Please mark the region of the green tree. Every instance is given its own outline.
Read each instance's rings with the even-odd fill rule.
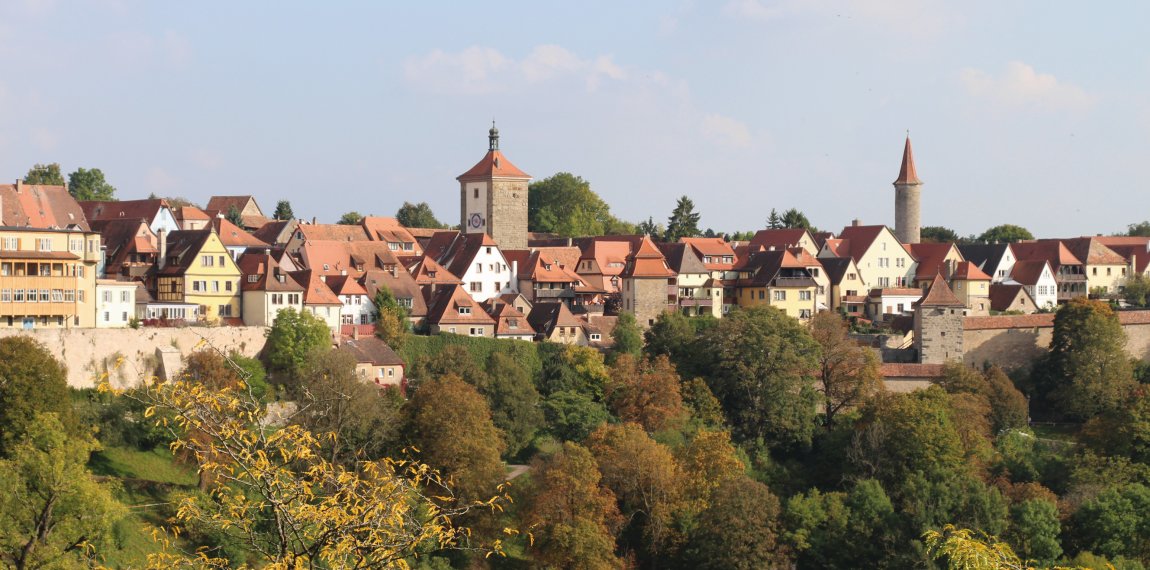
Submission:
[[[977,237],[977,241],[984,243],[1010,243],[1027,240],[1033,240],[1034,236],[1031,232],[1020,226],[1009,224],[1004,224],[990,228]]]
[[[836,416],[840,411],[860,405],[863,400],[882,388],[882,378],[879,369],[880,362],[874,352],[849,338],[847,323],[836,312],[824,311],[815,315],[810,324],[811,335],[821,348],[818,364],[818,389],[823,397],[823,407],[828,429],[834,426]]]
[[[585,568],[591,570],[615,570],[623,567],[623,561],[615,556],[615,536],[623,522],[612,492],[600,485],[601,476],[595,459],[587,449],[567,441],[557,453],[543,460],[535,460],[532,471],[532,485],[523,516],[524,523],[534,531],[535,543],[532,552],[537,563],[549,569]]]
[[[653,217],[648,217],[648,219],[639,223],[637,227],[637,233],[640,235],[650,236],[656,239],[664,234],[665,231],[661,223],[654,222]]]
[[[1126,278],[1122,292],[1122,296],[1129,304],[1140,307],[1145,307],[1150,305],[1150,279],[1140,274],[1133,274]]]
[[[680,390],[684,404],[689,411],[693,421],[705,428],[716,429],[726,425],[721,405],[703,379],[698,377],[685,382]]]
[[[1129,395],[1135,383],[1130,359],[1125,352],[1125,334],[1113,310],[1105,303],[1084,298],[1076,298],[1059,308],[1054,321],[1054,329],[1049,351],[1038,363],[1033,374],[1040,396],[1056,407],[1057,411],[1073,418],[1087,419],[1101,413],[1117,410]]]
[[[0,456],[5,455],[11,445],[26,433],[41,413],[51,412],[57,414],[58,419],[69,433],[76,432],[78,426],[73,414],[65,367],[49,353],[46,347],[29,336],[0,337]]]
[[[502,432],[507,458],[517,457],[528,446],[545,423],[540,396],[534,385],[529,371],[511,355],[503,352],[495,352],[488,358],[487,369],[489,380],[479,389],[488,401],[494,425]]]
[[[464,501],[481,500],[492,495],[504,478],[504,469],[500,458],[504,450],[503,437],[493,423],[487,403],[474,387],[455,376],[448,375],[423,382],[408,404],[410,442],[420,450],[424,461],[441,471],[445,477],[454,482],[453,488]]]
[[[373,298],[374,310],[376,321],[375,331],[377,337],[384,341],[390,347],[395,350],[400,350],[404,345],[411,330],[410,322],[407,309],[400,305],[390,290],[386,285],[380,284]]]
[[[89,169],[80,168],[68,175],[68,191],[78,201],[114,201],[116,188],[106,182],[105,177],[101,170],[97,168]]]
[[[1012,528],[1007,536],[1022,557],[1029,560],[1033,560],[1043,565],[1049,565],[1059,558],[1063,552],[1059,539],[1061,528],[1057,506],[1049,501],[1040,499],[1029,499],[1011,507]]]
[[[644,334],[645,348],[646,354],[652,358],[662,355],[668,356],[676,365],[679,369],[681,374],[689,374],[700,373],[698,363],[694,362],[694,355],[696,335],[696,328],[692,318],[688,317],[677,311],[668,311],[660,314]]]
[[[1141,221],[1143,222],[1128,225],[1126,235],[1133,237],[1146,237],[1150,236],[1150,221]]]
[[[383,389],[356,375],[356,357],[344,350],[330,350],[310,357],[301,371],[298,385],[291,395],[301,406],[300,412],[293,416],[292,421],[312,433],[332,434],[321,442],[321,451],[328,462],[354,468],[357,462],[378,460],[394,450],[403,422],[401,411],[403,400],[397,389]]]
[[[577,176],[563,171],[550,177],[530,184],[528,195],[528,223],[530,231],[552,233],[570,237],[603,235],[618,230],[623,226],[610,212],[609,207],[591,188],[590,183]]]
[[[783,224],[782,218],[778,214],[776,210],[773,207],[768,217],[767,224],[767,229],[781,229],[785,227]]]
[[[558,391],[549,395],[543,402],[543,409],[550,432],[562,441],[582,441],[593,431],[601,425],[609,421],[610,415],[605,406],[584,393],[573,391]]]
[[[292,220],[296,218],[290,203],[288,200],[281,200],[277,202],[273,215],[273,219],[278,220]]]
[[[60,167],[59,163],[42,164],[36,163],[28,172],[25,176],[23,181],[27,184],[38,185],[47,185],[62,186],[66,183]]]
[[[710,506],[700,514],[698,524],[689,541],[685,558],[690,568],[746,570],[789,567],[788,560],[779,539],[781,532],[779,500],[772,494],[766,485],[745,477],[739,477],[725,481],[716,492]]]
[[[237,207],[234,205],[230,205],[225,215],[225,219],[238,227],[244,227],[243,218],[241,213]]]
[[[358,225],[362,223],[364,216],[357,211],[350,211],[343,214],[336,222],[339,225]]]
[[[537,379],[537,385],[541,393],[546,396],[559,391],[572,391],[582,393],[596,401],[601,400],[608,377],[608,372],[602,353],[592,348],[552,343],[544,343],[538,346],[542,367]]]
[[[1029,403],[1024,394],[1016,388],[1013,382],[1002,369],[996,366],[987,371],[988,391],[987,395],[990,401],[991,411],[990,419],[994,433],[998,433],[1005,429],[1023,428],[1029,425]]]
[[[1150,489],[1140,484],[1132,484],[1107,489],[1080,507],[1073,517],[1073,536],[1082,549],[1107,556],[1112,559],[1121,556],[1143,559],[1150,559]]]
[[[641,353],[643,346],[643,334],[637,323],[634,314],[630,312],[621,312],[617,318],[616,325],[612,333],[614,343],[611,354],[612,360],[623,354],[637,356]]]
[[[90,552],[88,548],[102,546],[110,537],[113,525],[126,511],[113,497],[110,488],[96,482],[86,468],[90,453],[99,446],[91,437],[68,433],[53,412],[36,415],[25,434],[12,448],[8,459],[0,460],[0,478],[5,489],[0,495],[0,558],[6,567],[18,569],[47,568],[82,568],[87,566],[85,558]]]
[[[694,209],[694,202],[686,196],[682,196],[678,200],[674,209],[668,220],[667,228],[664,234],[664,241],[672,243],[678,242],[681,237],[697,237],[700,233],[698,223],[700,216]]]
[[[927,243],[952,243],[961,241],[960,236],[953,230],[949,228],[941,226],[923,226],[920,231],[920,237],[922,242]]]
[[[937,386],[907,394],[881,393],[867,402],[862,409],[849,459],[860,470],[863,477],[879,479],[888,490],[903,486],[912,473],[921,473],[932,479],[943,479],[949,474],[966,472],[963,443],[953,419],[948,395]]]
[[[285,374],[289,377],[295,377],[303,368],[307,360],[316,354],[330,349],[332,344],[332,333],[323,320],[307,311],[296,312],[292,307],[278,312],[275,320],[267,332],[267,340],[264,350],[264,355],[270,371]]]
[[[790,208],[783,213],[780,219],[783,228],[800,228],[805,229],[811,232],[816,232],[817,230],[810,222],[806,216],[800,211],[794,208]]]
[[[879,482],[872,479],[858,481],[849,492],[822,492],[817,489],[791,497],[786,503],[783,516],[785,531],[784,540],[791,548],[799,568],[826,568],[899,567],[911,566],[904,532],[899,526],[892,502]]]
[[[754,307],[734,312],[703,334],[703,344],[711,348],[713,356],[708,384],[722,404],[737,440],[747,441],[761,440],[771,446],[805,445],[810,442],[814,428],[817,395],[814,388],[819,347],[805,326],[775,307]]]
[[[410,228],[426,228],[439,229],[447,227],[436,218],[427,202],[421,202],[417,204],[413,204],[405,201],[396,214],[396,218],[399,223],[405,227]]]

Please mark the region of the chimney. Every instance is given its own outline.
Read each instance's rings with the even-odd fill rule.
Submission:
[[[314,225],[316,224],[317,220],[317,218],[313,216],[312,221],[311,219],[311,224]]]
[[[157,233],[159,255],[159,259],[157,264],[160,269],[164,268],[167,262],[166,255],[167,252],[166,239],[167,230],[161,228]]]
[[[852,220],[852,226],[854,226],[856,227],[861,225],[861,220],[857,218],[856,218]]]
[[[22,179],[17,178],[15,188],[16,193],[20,193],[22,189],[22,185],[23,183]]]

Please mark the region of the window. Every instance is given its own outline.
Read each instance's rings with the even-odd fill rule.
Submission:
[[[482,286],[481,282],[471,282],[470,285],[470,291],[473,292],[481,292],[482,290]]]
[[[123,313],[122,311],[122,316],[121,320],[124,322],[127,322],[128,320],[128,314],[125,310]]]
[[[882,258],[878,258],[878,266],[881,268],[885,268],[890,266],[890,259],[886,257],[880,257]]]
[[[103,320],[104,322],[108,322],[110,319],[110,317],[109,312],[104,312],[103,315]]]
[[[480,336],[484,335],[485,327],[471,327],[469,331],[470,336]]]
[[[52,251],[52,242],[50,238],[37,238],[37,251],[46,252]]]
[[[1098,269],[1099,268],[1096,267],[1092,268],[1092,272],[1093,276],[1097,276],[1098,274]]]
[[[901,313],[902,312],[904,311],[904,304],[902,303],[898,303],[897,306],[897,311]]]
[[[25,289],[15,289],[14,292],[13,302],[25,302]]]
[[[218,308],[219,315],[222,317],[232,317],[232,306],[229,304],[225,304],[223,305],[219,305]]]
[[[227,257],[223,255],[219,255],[218,258],[218,264],[221,268],[226,266],[225,258]]]
[[[518,323],[517,319],[512,318],[507,320],[507,322],[508,328],[513,329],[517,329],[518,327]]]
[[[41,289],[39,292],[39,298],[40,302],[44,302],[45,303],[50,302],[50,289]]]
[[[776,301],[782,301],[786,300],[786,291],[779,290],[773,292],[773,299]]]
[[[765,291],[763,290],[761,290],[757,293],[759,293],[759,298],[760,300],[765,298]],[[752,294],[753,296],[753,291]]]
[[[64,301],[70,303],[75,301],[75,290],[69,290],[64,290]]]
[[[799,318],[802,319],[810,319],[812,313],[810,309],[801,309],[799,314]]]
[[[905,258],[896,258],[896,267],[900,268],[905,267]]]
[[[3,262],[5,263],[0,263],[0,276],[8,276],[12,275],[12,263],[8,262]]]
[[[799,291],[799,300],[803,301],[807,301],[812,300],[812,291]]]
[[[847,279],[853,280],[857,279],[857,275],[854,273],[848,273]]]
[[[471,308],[469,307],[464,307],[460,306],[462,307],[458,307],[458,314],[461,315],[470,315],[471,313]]]
[[[19,250],[19,238],[15,237],[4,237],[0,243],[0,249],[10,251],[14,251]]]
[[[475,269],[476,273],[481,273],[483,269],[483,267],[481,263],[476,263],[475,265]]]
[[[293,293],[288,295],[289,303],[294,304],[299,304],[300,302],[300,294],[296,293]]]
[[[215,263],[215,258],[211,255],[201,255],[201,265],[204,267],[214,267]]]
[[[104,291],[103,294],[103,301],[106,303],[111,303],[112,301],[112,292],[110,291]]]
[[[12,289],[4,289],[0,291],[0,302],[12,302]]]
[[[247,281],[250,283],[255,283],[259,281],[260,276],[257,274],[251,274],[247,276]]]
[[[479,188],[477,187],[473,189],[473,198],[478,199],[479,197]]]
[[[885,288],[890,286],[890,278],[888,277],[882,277],[878,278],[878,283],[880,287]]]
[[[73,239],[69,241],[69,250],[74,252],[79,251],[83,251],[83,240]]]
[[[591,333],[589,336],[589,340],[592,341],[600,341],[601,339],[601,334],[599,333]]]
[[[217,281],[212,281],[212,287],[211,291],[214,293],[218,293],[220,289],[219,286],[219,282]]]
[[[120,300],[123,304],[129,302],[130,293],[127,291],[121,291]]]

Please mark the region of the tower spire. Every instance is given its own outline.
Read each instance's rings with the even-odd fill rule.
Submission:
[[[495,125],[495,120],[493,119],[491,128],[489,131],[489,150],[492,151],[499,150],[499,132]]]
[[[922,184],[922,181],[918,178],[914,162],[911,141],[909,137],[909,130],[908,128],[899,175],[894,184],[899,185],[915,185]]]

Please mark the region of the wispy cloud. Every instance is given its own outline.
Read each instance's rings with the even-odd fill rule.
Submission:
[[[435,92],[463,92],[467,94],[482,94],[512,91],[526,84],[537,84],[563,79],[577,79],[583,82],[587,90],[594,91],[606,80],[622,80],[628,73],[607,55],[585,58],[561,46],[548,44],[537,46],[521,59],[512,58],[491,47],[472,46],[457,52],[435,50],[425,55],[408,58],[403,65],[405,80],[418,88]]]
[[[1001,74],[993,75],[979,69],[967,68],[960,72],[959,79],[969,95],[996,103],[1003,106],[1015,108],[1028,108],[1043,111],[1079,111],[1088,109],[1094,105],[1096,97],[1077,85],[1059,80],[1053,75],[1036,71],[1033,67],[1022,62],[1015,61],[1008,64]]]
[[[752,139],[750,130],[744,123],[729,117],[712,113],[702,117],[700,128],[702,133],[706,138],[723,145],[738,148],[745,148],[751,145]]]

